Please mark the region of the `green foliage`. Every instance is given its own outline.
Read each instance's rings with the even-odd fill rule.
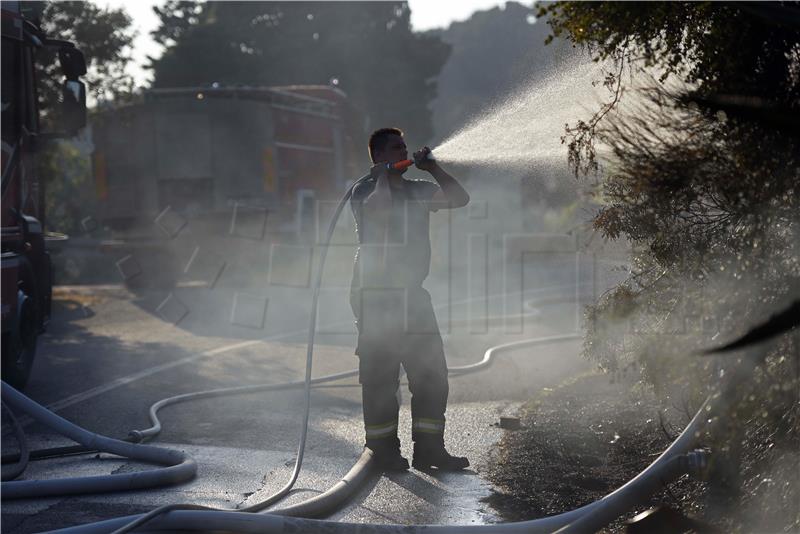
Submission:
[[[800,64],[797,32],[763,18],[758,6],[714,3],[604,3],[558,2],[540,8],[540,16],[548,15],[553,32],[591,49],[597,59],[614,58],[619,69],[602,81],[614,94],[591,121],[567,129],[571,155],[578,171],[590,169],[595,141],[610,147],[614,164],[600,182],[604,205],[594,218],[594,227],[608,239],[627,238],[637,247],[631,279],[591,310],[590,352],[610,368],[619,367],[615,359],[635,353],[624,338],[633,331],[638,334],[675,317],[696,317],[700,322],[716,321],[711,334],[736,332],[756,322],[785,296],[798,292],[798,187],[800,180],[799,140],[756,120],[739,120],[699,109],[682,95],[674,94],[660,82],[676,75],[697,94],[741,94],[760,97],[775,105],[798,106],[800,95],[797,74]],[[627,113],[610,118],[624,90],[623,65],[635,73],[648,69],[663,75],[639,92],[640,103]],[[619,328],[620,308],[643,324]],[[693,343],[711,344],[710,336],[689,336]],[[666,377],[644,370],[653,382]],[[696,348],[674,344],[675,352]],[[691,309],[695,301],[710,309]]]
[[[644,380],[666,394],[677,384],[695,390],[712,380],[706,359],[696,356],[698,350],[738,337],[744,330],[761,322],[794,295],[800,294],[799,204],[800,151],[796,142],[753,125],[705,117],[701,112],[683,107],[679,101],[655,90],[652,96],[658,100],[649,108],[606,125],[598,134],[600,141],[612,147],[619,164],[602,182],[605,205],[594,219],[594,227],[607,238],[625,237],[634,244],[631,278],[591,307],[586,350],[604,367],[615,372],[630,365],[639,366]]]
[[[174,46],[183,36],[185,32],[200,22],[199,16],[203,13],[203,4],[197,2],[182,0],[166,0],[162,6],[154,6],[153,10],[161,21],[161,25],[155,30],[151,34],[155,41],[166,48]]]
[[[431,138],[432,128],[428,106],[436,92],[436,78],[449,53],[449,47],[436,37],[415,34],[411,31],[407,4],[400,2],[346,2],[342,3],[304,2],[207,2],[198,8],[185,2],[170,2],[157,12],[161,19],[161,25],[154,35],[161,42],[169,44],[162,57],[152,63],[155,87],[206,86],[216,82],[222,85],[268,85],[329,84],[333,80],[367,116],[370,128],[395,124],[407,130],[413,146]]]
[[[775,108],[789,114],[800,110],[800,33],[793,23],[800,11],[797,3],[666,3],[558,2],[540,8],[540,15],[549,15],[552,32],[588,48],[597,60],[610,60],[613,70],[604,81],[612,95],[590,121],[568,127],[565,137],[574,171],[580,176],[598,170],[602,206],[592,224],[606,239],[626,238],[633,246],[630,277],[589,308],[585,353],[611,372],[622,372],[632,367],[667,400],[682,396],[697,400],[742,353],[714,358],[698,357],[699,349],[717,346],[739,336],[800,296],[800,139],[769,119]],[[775,474],[782,482],[778,497],[756,494],[762,489],[749,486],[786,461],[795,461],[800,440],[798,352],[800,341],[796,332],[774,341],[761,366],[730,408],[724,429],[712,444],[741,479],[732,483],[749,491],[738,503],[753,502],[732,528],[754,531],[798,528],[797,484]],[[694,104],[695,97],[713,97],[730,94],[760,102],[762,112],[739,118]],[[644,71],[655,76],[645,89],[627,92],[625,69],[640,80]],[[595,143],[609,148],[611,164],[603,170],[596,162]],[[626,112],[614,113],[622,98],[639,100]],[[670,77],[678,82],[684,94],[668,89]]]
[[[88,73],[82,78],[87,87],[87,92],[97,100],[119,100],[129,97],[133,90],[133,80],[126,71],[130,61],[130,50],[134,36],[130,18],[123,9],[102,8],[91,2],[67,1],[63,2],[42,2],[38,9],[29,5],[41,14],[41,28],[49,38],[72,41],[85,55]],[[95,198],[89,157],[72,141],[41,143],[37,153],[36,162],[38,173],[46,182],[45,210],[48,230],[70,234],[82,233],[81,220],[94,211]],[[64,78],[54,50],[46,48],[38,52],[36,61],[42,129],[47,132],[55,129],[51,121],[60,99]]]
[[[690,83],[697,83],[706,91],[748,94],[796,104],[800,89],[797,78],[787,76],[790,66],[797,61],[798,29],[790,24],[784,24],[778,19],[783,16],[798,18],[797,12],[783,14],[772,6],[755,6],[744,3],[714,2],[557,2],[540,7],[539,16],[548,16],[553,35],[566,37],[577,44],[589,47],[599,59],[615,58],[622,52],[630,59],[641,60],[645,66],[662,70],[662,81],[673,74]],[[798,10],[796,3],[786,2],[785,8]]]
[[[690,111],[673,125],[674,141],[644,142],[642,137],[628,137],[612,128],[616,153],[626,159],[616,172],[604,178],[604,195],[609,204],[601,210],[593,224],[607,237],[624,236],[635,244],[631,277],[589,309],[590,319],[585,348],[586,355],[617,373],[633,367],[668,403],[687,396],[695,408],[709,387],[717,382],[720,368],[735,364],[741,352],[715,358],[698,356],[699,351],[735,339],[800,295],[800,219],[798,215],[800,148],[777,135],[730,121],[712,121]],[[730,435],[720,434],[711,445],[727,460],[731,445],[746,450],[739,484],[757,489],[752,480],[766,478],[776,462],[791,461],[800,445],[798,354],[800,336],[784,335],[780,346],[771,351],[751,388],[731,410]],[[794,520],[791,501],[800,491],[795,481],[786,483],[778,493],[782,501],[745,493],[745,498],[753,500],[752,509],[736,521],[748,521],[760,516],[764,522],[742,531],[778,531]],[[769,506],[772,514],[760,513],[764,505]]]
[[[81,221],[91,213],[95,213],[97,199],[94,191],[90,158],[73,143],[68,141],[49,143],[47,150],[41,151],[37,161],[39,176],[47,176],[45,213],[47,214],[47,230],[73,235],[80,235],[84,233]]]
[[[628,67],[632,73],[647,67],[658,74],[661,83],[672,76],[695,87],[696,95],[733,94],[760,98],[787,107],[800,108],[800,32],[790,20],[799,18],[800,8],[796,2],[756,5],[744,3],[712,2],[575,2],[565,1],[539,6],[539,17],[547,16],[553,33],[549,38],[561,36],[587,48],[597,61],[611,61],[617,68],[611,69],[602,83],[611,90],[612,98],[587,122],[580,121],[568,128],[562,141],[568,144],[570,161],[576,175],[598,171],[594,146],[596,126],[621,98],[623,69]],[[790,19],[786,25],[779,20],[782,16]]]
[[[88,74],[83,77],[88,92],[97,100],[118,99],[131,94],[133,90],[133,80],[126,70],[131,60],[130,51],[134,35],[131,29],[131,19],[123,9],[102,8],[93,3],[85,1],[67,1],[63,2],[45,2],[42,14],[42,28],[48,37],[71,41],[85,54]],[[40,99],[44,114],[59,101],[63,76],[53,51],[44,49],[36,59],[40,66],[38,76],[40,83]]]

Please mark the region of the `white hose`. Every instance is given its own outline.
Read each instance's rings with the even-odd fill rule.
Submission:
[[[161,425],[157,415],[158,410],[166,405],[195,399],[247,393],[293,389],[306,386],[306,381],[217,389],[180,395],[159,401],[151,407],[150,416],[154,424],[151,428],[131,433],[148,437],[160,433]],[[565,334],[518,341],[493,347],[487,350],[481,360],[475,363],[448,369],[449,374],[459,376],[483,370],[491,365],[501,352],[525,347],[580,339],[579,334]],[[225,511],[217,508],[195,505],[176,504],[162,506],[142,515],[129,517],[130,523],[126,524],[122,521],[113,525],[122,525],[112,534],[124,534],[152,520],[158,515],[179,510],[192,510]],[[289,483],[280,491],[264,500],[244,508],[237,509],[236,512],[256,512],[271,506],[291,489],[297,477],[293,476]],[[274,514],[298,516],[307,516],[309,511],[320,509],[320,498],[316,497],[287,509],[275,510]],[[358,375],[358,369],[310,379],[310,384],[320,384]],[[365,473],[371,466],[360,459],[356,466],[360,464]],[[324,494],[339,494],[336,486]],[[357,470],[353,478],[360,481],[362,473]],[[352,489],[354,484],[346,482],[344,486]],[[336,498],[335,502],[341,502],[344,498]],[[313,515],[322,515],[317,510]],[[322,508],[329,508],[327,502]],[[296,461],[295,466],[300,462]]]
[[[429,532],[439,534],[453,534],[461,532],[502,532],[551,533],[584,517],[612,506],[625,510],[647,498],[653,491],[669,481],[674,476],[682,474],[680,458],[693,447],[706,420],[710,403],[707,399],[695,416],[676,440],[649,466],[632,480],[602,499],[568,512],[548,517],[528,521],[491,525],[413,525],[353,524],[275,516],[271,514],[255,514],[243,512],[195,511],[170,511],[150,520],[147,527],[154,529],[218,530],[237,532],[260,532],[265,534],[289,532],[322,531],[333,533],[359,532],[376,534]],[[53,531],[50,534],[105,534],[139,519],[142,515],[134,515]],[[587,530],[570,530],[570,532],[587,532]]]
[[[297,480],[302,464],[307,436],[308,422],[310,411],[310,393],[312,385],[357,375],[357,370],[329,375],[315,379],[311,378],[318,301],[327,249],[338,219],[356,184],[366,179],[368,175],[356,181],[348,190],[339,203],[331,219],[326,236],[325,245],[321,248],[320,262],[314,287],[309,325],[306,364],[304,380],[280,384],[249,386],[211,390],[180,395],[159,401],[150,408],[150,416],[153,426],[143,431],[132,431],[131,436],[138,440],[154,436],[160,432],[161,426],[157,413],[159,409],[170,404],[201,398],[208,398],[226,395],[304,387],[304,405],[303,422],[293,471],[287,483],[277,492],[261,502],[239,510],[237,512],[254,512],[268,507],[287,495]],[[580,338],[576,333],[564,336],[556,336],[507,344],[487,350],[482,360],[474,364],[450,369],[453,374],[464,374],[478,371],[492,364],[494,354],[510,348],[515,348],[535,344]],[[220,510],[213,508],[194,505],[168,505],[157,508],[146,514],[137,517],[114,532],[119,534],[130,531],[162,514],[179,510]],[[42,481],[31,481],[30,491],[34,491]]]
[[[35,418],[87,447],[137,459],[167,464],[171,467],[155,471],[53,480],[37,480],[2,483],[3,498],[14,498],[111,491],[148,487],[155,483],[168,483],[172,480],[186,480],[186,468],[191,468],[191,478],[196,472],[196,463],[181,453],[149,446],[129,443],[91,433],[67,421],[34,402],[4,383],[3,398],[10,405],[28,413]],[[314,287],[304,380],[300,383],[280,384],[265,389],[278,389],[300,385],[304,387],[304,405],[303,422],[293,471],[287,483],[278,491],[266,499],[242,510],[247,511],[256,511],[270,506],[288,494],[299,476],[305,449],[310,411],[311,376],[318,301],[327,249],[337,221],[356,184],[369,177],[368,174],[355,182],[348,190],[338,205],[329,225],[325,243],[321,250],[320,263]],[[188,509],[217,510],[213,508],[194,505],[167,505],[151,511],[119,529],[119,533],[128,531],[169,510]],[[169,401],[176,402],[192,398],[211,397],[222,394],[219,390],[179,396],[155,404],[166,405]],[[154,407],[150,409],[152,417],[158,409]],[[351,375],[345,372],[334,379]]]
[[[393,532],[429,532],[444,533],[469,532],[552,532],[589,516],[600,522],[610,511],[627,510],[647,496],[671,477],[682,474],[686,461],[677,460],[690,450],[696,442],[711,408],[709,398],[680,435],[651,465],[630,481],[604,498],[574,510],[546,518],[498,525],[442,526],[352,524],[285,517],[269,514],[256,514],[239,511],[210,511],[196,505],[176,505],[162,508],[145,515],[129,516],[56,531],[60,533],[106,533],[116,528],[118,532],[128,531],[147,518],[147,529],[179,529],[269,533],[307,531],[382,533]],[[303,425],[296,463],[288,483],[268,500],[287,494],[296,480],[301,466],[307,433],[311,384],[355,375],[356,370],[311,380],[311,368],[318,298],[327,246],[321,250],[320,266],[314,290],[310,322],[305,381],[262,386],[248,386],[188,394],[161,401],[152,407],[150,413],[155,425],[140,435],[145,436],[157,433],[160,425],[156,416],[158,409],[169,404],[196,398],[217,396],[226,394],[273,390],[305,386],[305,407]],[[490,365],[497,353],[530,345],[581,338],[577,333],[509,343],[488,349],[480,362],[451,369],[451,373],[457,375],[478,371]],[[328,230],[328,242],[341,211],[352,191],[351,187],[338,206]],[[582,532],[571,527],[569,531]],[[180,510],[176,508],[191,508],[191,510]]]
[[[287,517],[271,514],[257,514],[237,512],[198,511],[171,511],[151,520],[147,531],[162,530],[187,530],[269,534],[307,532],[322,532],[333,534],[357,532],[361,534],[417,533],[446,534],[499,532],[504,533],[550,533],[584,515],[598,503],[593,503],[583,508],[555,516],[529,521],[489,525],[399,525],[348,523]],[[631,492],[642,491],[637,497],[636,502],[646,499],[649,494],[642,492],[660,486],[683,473],[682,467],[688,463],[681,457],[673,457],[631,488]],[[129,516],[86,525],[53,531],[47,534],[106,534],[117,526],[138,517]],[[583,530],[575,532],[593,532]]]
[[[162,426],[157,414],[161,409],[167,406],[192,400],[224,396],[249,394],[253,393],[296,389],[305,386],[305,380],[299,380],[290,382],[221,388],[178,395],[160,400],[152,405],[149,411],[149,415],[152,426],[143,430],[130,430],[130,436],[136,440],[140,441],[154,437],[161,432]],[[462,366],[448,367],[448,373],[453,376],[459,376],[483,370],[492,364],[496,355],[503,351],[544,344],[581,339],[580,334],[564,334],[530,339],[512,342],[492,347],[485,352],[484,356],[480,361]],[[354,369],[310,379],[311,386],[357,376],[358,370]]]
[[[6,383],[2,381],[2,399],[10,408],[26,413],[39,422],[85,446],[133,459],[168,466],[163,468],[132,473],[126,473],[52,480],[33,480],[2,482],[2,498],[8,499],[105,492],[146,488],[155,486],[175,484],[190,480],[195,476],[197,469],[195,461],[182,452],[148,445],[133,444],[92,433],[62,418],[33,401]]]
[[[294,466],[289,479],[283,487],[273,494],[261,501],[239,510],[239,512],[254,512],[265,509],[288,495],[297,480],[302,466],[307,438],[311,398],[313,353],[316,328],[319,294],[321,286],[327,252],[336,224],[344,206],[349,199],[356,185],[370,176],[366,175],[351,185],[337,206],[329,224],[325,240],[320,252],[320,262],[318,268],[313,291],[311,311],[309,322],[305,374],[302,383],[304,391],[304,400],[303,421]],[[201,510],[205,512],[230,512],[230,510],[187,504],[174,504],[159,507],[139,517],[114,531],[114,534],[123,534],[131,531],[165,513],[177,510]],[[226,394],[218,390],[214,392],[202,392],[179,396],[182,400]],[[158,410],[151,407],[151,419]],[[161,428],[156,416],[155,423]],[[258,391],[258,386],[249,388]],[[162,406],[168,403],[161,400]]]

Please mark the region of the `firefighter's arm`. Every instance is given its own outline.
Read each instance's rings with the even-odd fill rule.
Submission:
[[[451,209],[465,206],[469,203],[470,197],[467,192],[455,178],[444,170],[434,159],[426,157],[432,152],[427,146],[422,149],[414,153],[414,159],[417,167],[430,173],[439,185],[441,189],[436,192],[430,201],[433,209]]]

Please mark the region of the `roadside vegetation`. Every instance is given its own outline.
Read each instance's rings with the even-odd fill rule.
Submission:
[[[579,179],[595,182],[599,209],[593,219],[593,228],[608,240],[626,238],[634,247],[629,278],[588,308],[585,355],[614,377],[627,376],[652,391],[664,406],[683,406],[690,415],[724,372],[740,358],[763,358],[749,382],[741,385],[737,403],[730,406],[723,431],[707,439],[714,458],[707,491],[703,493],[705,519],[730,531],[756,532],[800,529],[800,488],[795,475],[800,471],[800,339],[796,328],[755,349],[702,357],[700,351],[735,339],[800,299],[800,238],[798,234],[800,171],[800,8],[798,4],[556,2],[541,6],[538,17],[547,17],[554,36],[566,38],[609,66],[603,82],[610,96],[591,119],[568,125],[563,138],[573,171]],[[632,80],[649,74],[651,82],[635,91]],[[624,113],[622,103],[635,96],[642,103]]]

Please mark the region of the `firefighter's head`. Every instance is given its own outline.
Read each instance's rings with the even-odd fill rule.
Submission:
[[[395,163],[404,160],[408,158],[408,152],[407,147],[403,138],[403,132],[397,128],[382,128],[373,132],[370,136],[368,146],[371,159],[373,163]]]

